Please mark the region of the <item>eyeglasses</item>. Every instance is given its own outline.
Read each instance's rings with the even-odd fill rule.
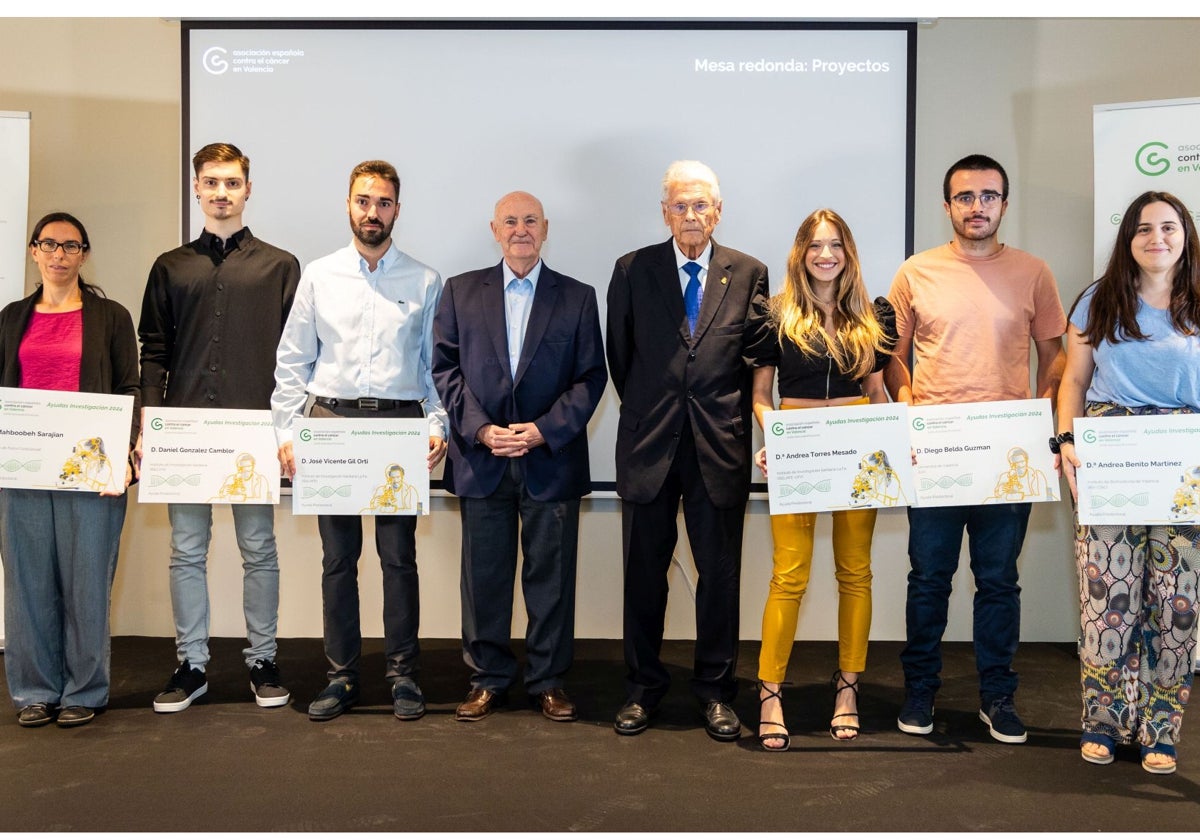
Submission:
[[[685,216],[690,208],[696,216],[706,215],[714,206],[707,201],[699,201],[691,204],[680,202],[668,204],[666,206],[671,214],[677,216]]]
[[[52,239],[43,239],[41,240],[34,240],[32,244],[36,246],[43,253],[51,254],[61,247],[66,255],[76,255],[87,249],[87,246],[80,242],[72,240],[64,242],[58,242]]]
[[[951,197],[951,201],[958,205],[961,209],[970,209],[975,203],[977,199],[983,208],[990,208],[1003,199],[1002,194],[992,191],[986,191],[978,195],[971,193],[961,193]]]

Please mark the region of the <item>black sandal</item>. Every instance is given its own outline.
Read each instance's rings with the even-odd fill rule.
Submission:
[[[836,714],[832,717],[829,731],[833,739],[840,742],[852,741],[858,737],[860,731],[859,720],[859,713],[848,713]],[[851,683],[846,680],[842,670],[838,669],[831,677],[831,684],[835,691],[835,708],[838,696],[842,691],[851,690],[854,694],[857,702],[859,687],[858,681]],[[851,718],[855,719],[855,724],[837,724],[836,721],[841,718]],[[839,737],[839,732],[851,732],[850,737]]]
[[[760,718],[758,738],[763,749],[770,751],[787,751],[790,746],[790,736],[784,723],[762,720],[761,708],[763,703],[773,698],[778,699],[782,707],[781,683],[780,690],[769,689],[760,681],[759,686],[760,692]],[[765,725],[778,727],[784,731],[781,732],[763,733],[760,728]],[[782,741],[782,746],[768,746],[767,741]],[[765,698],[761,696],[762,691],[768,692]]]

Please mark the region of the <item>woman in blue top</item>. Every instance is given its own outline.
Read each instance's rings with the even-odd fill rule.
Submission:
[[[1139,743],[1143,769],[1156,774],[1174,773],[1182,715],[1192,684],[1198,574],[1200,570],[1200,529],[1195,525],[1076,525],[1076,553],[1081,575],[1082,640],[1080,650],[1083,708],[1081,753],[1085,762],[1111,764],[1117,743]],[[1072,433],[1073,418],[1200,412],[1200,241],[1191,214],[1177,198],[1164,192],[1147,192],[1135,199],[1124,215],[1106,271],[1077,299],[1070,316],[1067,369],[1057,396],[1062,468],[1075,496],[1077,459]]]

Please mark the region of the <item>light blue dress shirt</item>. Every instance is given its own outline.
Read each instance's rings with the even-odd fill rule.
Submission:
[[[271,400],[273,420],[279,445],[292,441],[292,424],[302,413],[307,395],[345,399],[366,397],[422,401],[430,424],[430,435],[445,437],[446,417],[431,376],[432,326],[444,284],[438,272],[398,250],[393,242],[373,273],[353,244],[309,264],[304,271],[277,351],[276,384]]]
[[[518,278],[506,262],[502,263],[504,279],[504,289],[507,341],[511,374],[515,380],[533,301],[542,264],[540,260],[523,279]]]

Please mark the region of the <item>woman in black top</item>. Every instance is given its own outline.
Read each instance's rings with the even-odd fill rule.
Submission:
[[[896,339],[894,310],[884,297],[872,305],[866,291],[852,234],[842,218],[832,210],[824,209],[813,212],[800,226],[791,252],[783,290],[771,300],[771,318],[778,340],[778,357],[754,373],[754,409],[761,426],[764,411],[774,410],[772,383],[778,368],[781,410],[888,402],[881,375]],[[797,626],[799,605],[808,585],[816,514],[773,515],[774,566],[764,613],[760,665],[760,741],[767,750],[786,750],[791,740],[783,721],[781,687]],[[870,550],[876,514],[874,507],[833,512],[833,544],[839,595],[839,670],[834,674],[835,708],[829,731],[835,740],[853,740],[858,734],[857,694],[859,677],[865,668],[871,613]],[[765,476],[767,470],[765,449],[754,458]]]

